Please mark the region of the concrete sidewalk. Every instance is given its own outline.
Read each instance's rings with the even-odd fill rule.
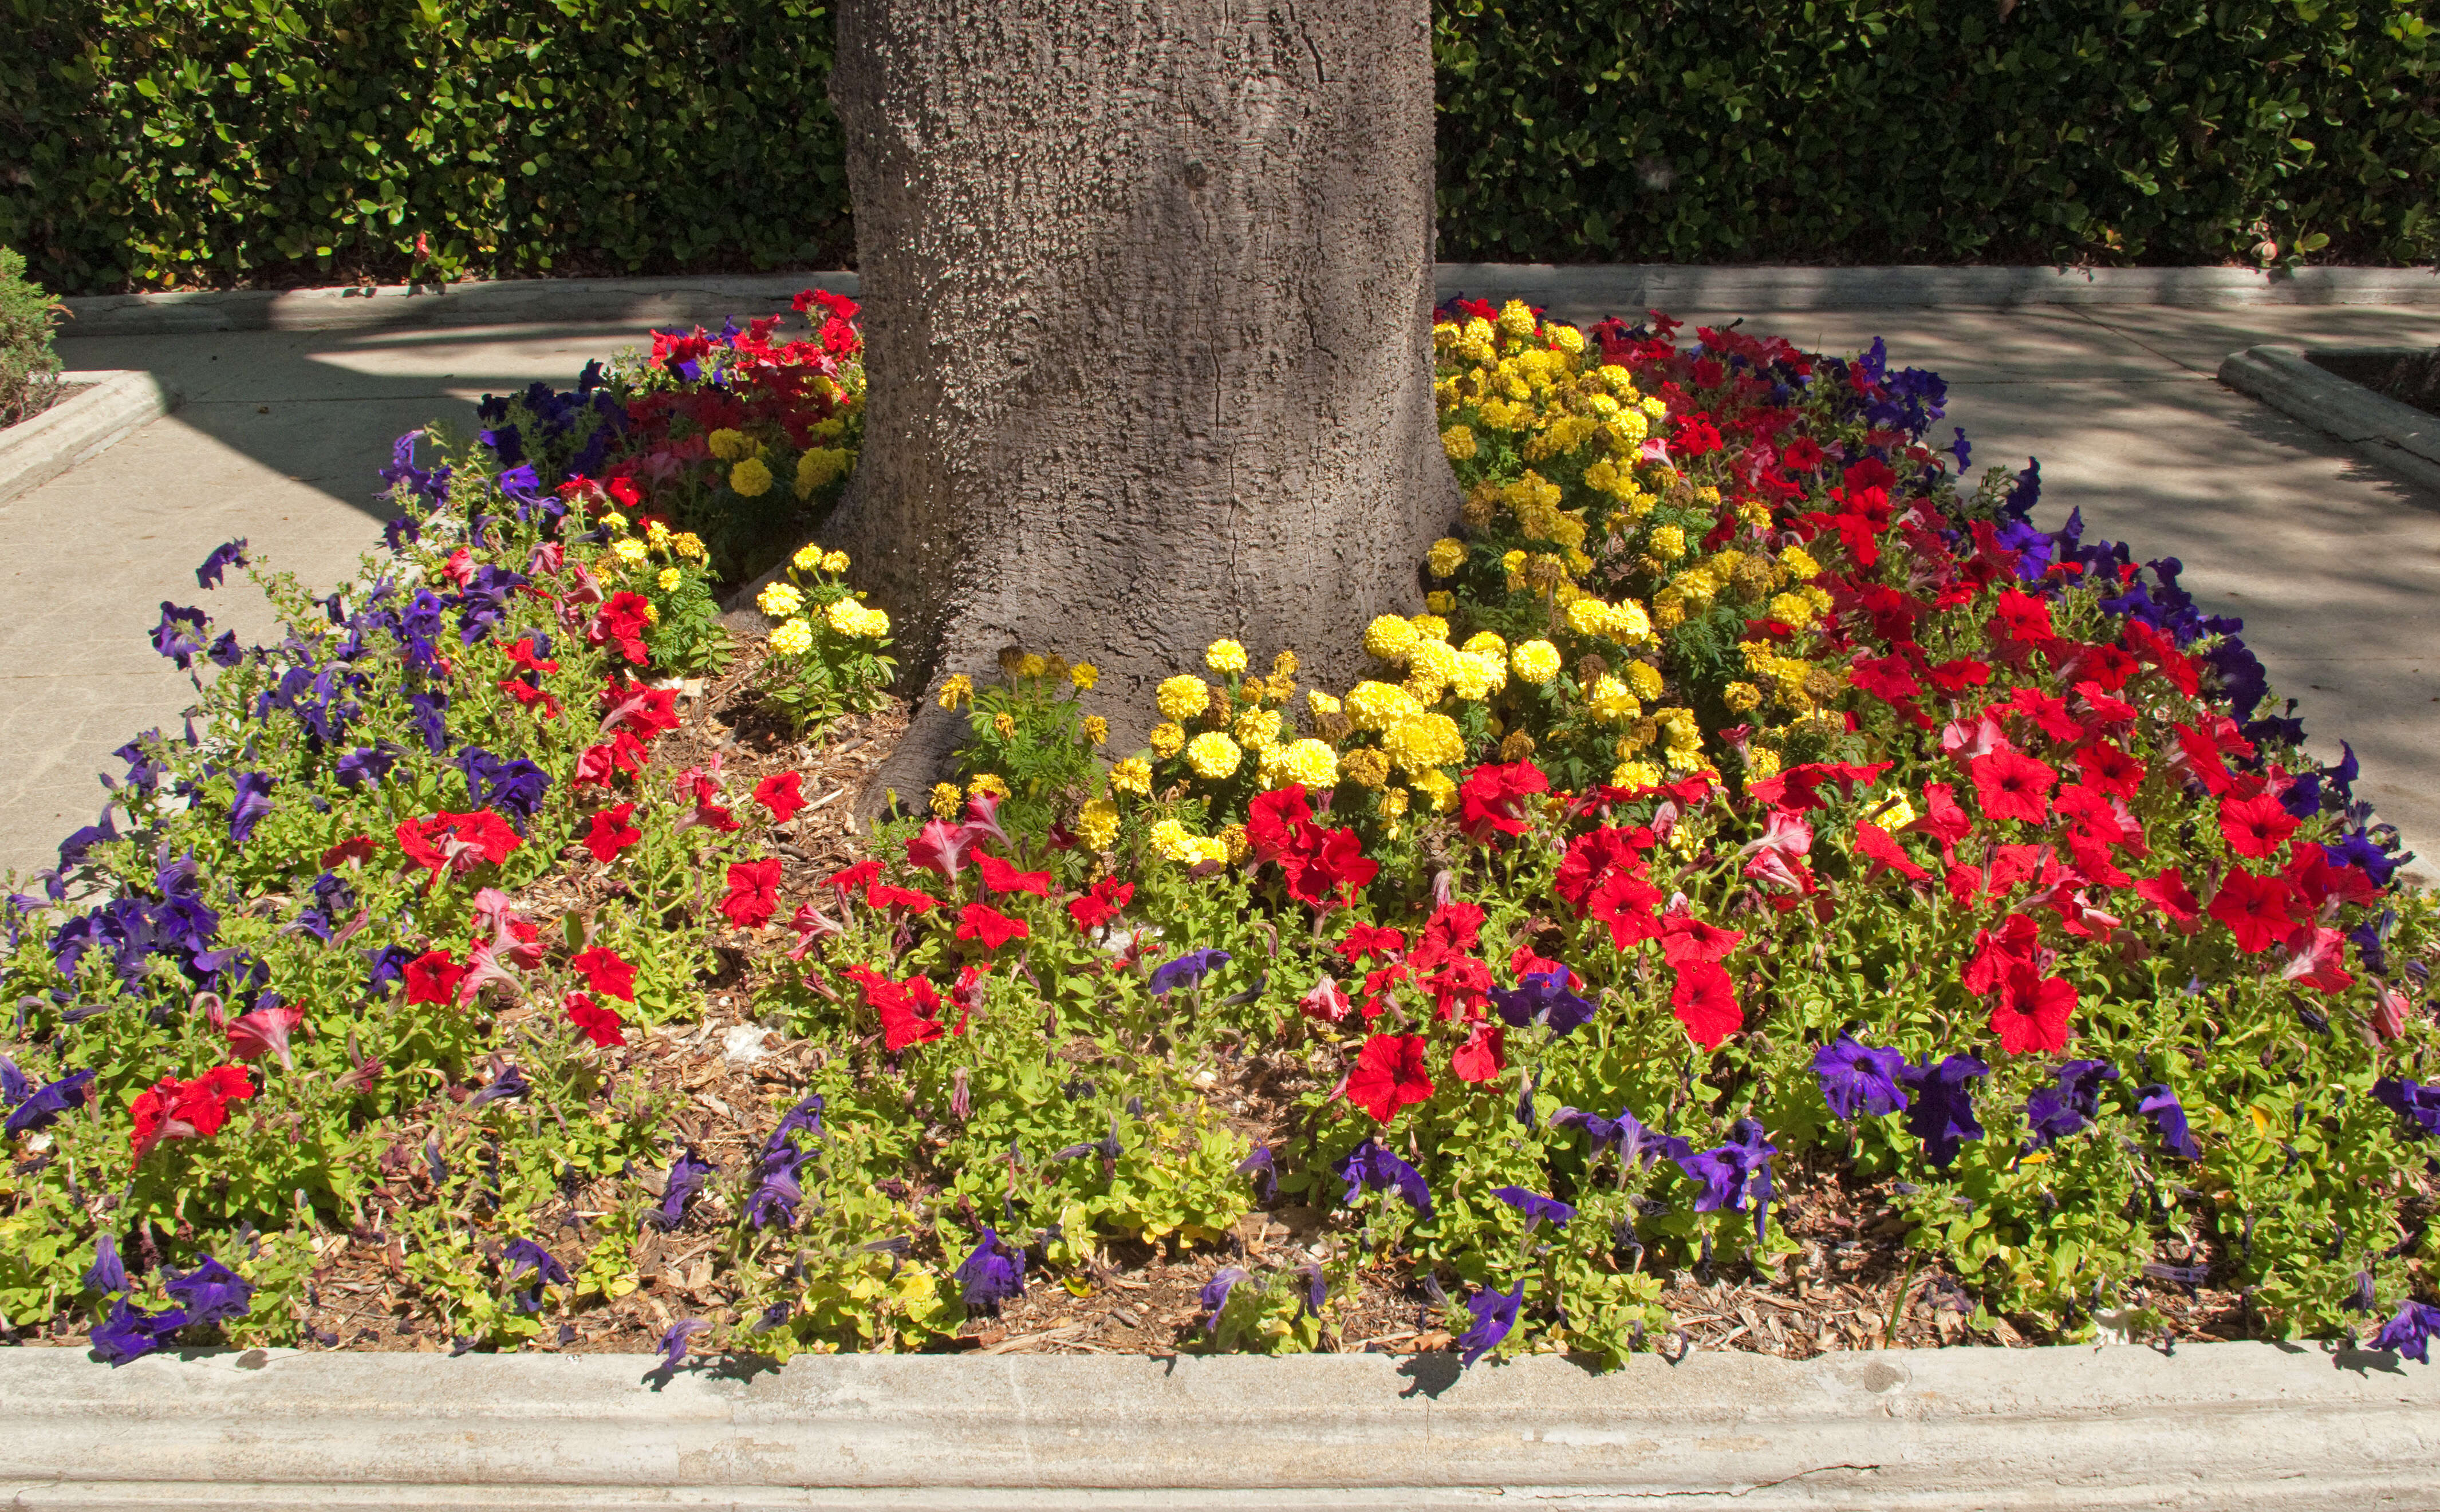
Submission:
[[[1851,353],[1881,334],[1894,364],[1939,370],[1952,386],[1948,423],[1966,428],[1976,467],[2042,460],[2044,525],[2080,507],[2090,535],[2130,542],[2139,558],[2176,554],[2187,563],[2186,584],[2211,611],[2241,615],[2281,694],[2299,699],[2316,754],[2332,760],[2348,738],[2365,765],[2359,790],[2429,858],[2416,871],[2440,873],[2440,500],[2373,471],[2350,449],[2216,382],[2214,372],[2228,352],[2267,342],[2333,345],[2440,344],[2440,307],[2307,306],[2210,310],[2116,305],[1992,310],[1808,310],[1753,316],[1746,329],[1774,331],[1808,347]],[[191,571],[221,540],[249,537],[258,557],[319,587],[345,577],[379,536],[378,472],[397,434],[434,418],[469,425],[471,400],[540,379],[568,383],[586,361],[641,339],[643,325],[566,325],[64,338],[60,349],[71,368],[144,368],[173,379],[188,396],[184,408],[1,509],[0,660],[12,695],[0,707],[0,868],[46,865],[61,836],[94,817],[109,750],[144,727],[174,727],[193,690],[149,648],[160,600],[203,605],[253,639],[270,620],[242,584],[200,595]],[[1548,295],[1560,316],[1587,321],[1614,311]],[[1727,323],[1738,311],[1679,310],[1690,325]]]

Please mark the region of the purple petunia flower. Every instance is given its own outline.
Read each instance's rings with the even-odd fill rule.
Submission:
[[[1593,1005],[1568,989],[1568,972],[1564,967],[1525,974],[1515,988],[1492,987],[1488,991],[1501,1019],[1509,1025],[1521,1028],[1535,1023],[1543,1023],[1553,1035],[1563,1035],[1590,1021],[1594,1013]]]
[[[1981,1139],[1984,1131],[1974,1113],[1969,1081],[1988,1075],[1988,1067],[1976,1058],[1952,1055],[1935,1064],[1928,1058],[1921,1066],[1909,1064],[1901,1072],[1900,1078],[1915,1096],[1908,1111],[1907,1127],[1924,1145],[1933,1167],[1944,1170],[1954,1159],[1965,1139]]]
[[[1345,1186],[1342,1202],[1351,1206],[1364,1189],[1386,1190],[1394,1188],[1421,1217],[1430,1218],[1433,1205],[1428,1186],[1418,1171],[1368,1137],[1334,1168]]]
[[[1269,1146],[1260,1146],[1234,1168],[1237,1173],[1252,1176],[1258,1200],[1266,1206],[1276,1199],[1278,1183],[1275,1155]]]
[[[206,1256],[194,1270],[183,1275],[164,1270],[164,1289],[188,1313],[189,1322],[200,1324],[221,1323],[244,1317],[250,1309],[255,1285],[228,1269],[215,1258]]]
[[[745,1217],[759,1230],[777,1218],[783,1228],[793,1228],[804,1196],[798,1173],[801,1165],[811,1158],[811,1151],[801,1152],[786,1146],[765,1154],[758,1170],[759,1183],[746,1203]]]
[[[245,843],[260,821],[271,812],[270,793],[277,780],[263,773],[247,773],[237,775],[235,801],[230,814],[229,828],[232,841],[242,845]]]
[[[89,1290],[104,1295],[124,1292],[128,1290],[128,1279],[113,1236],[105,1231],[98,1236],[95,1261],[83,1273],[82,1280]]]
[[[1515,1185],[1494,1188],[1492,1195],[1526,1216],[1530,1233],[1533,1226],[1547,1219],[1555,1227],[1562,1227],[1575,1217],[1576,1210],[1573,1206]]]
[[[1303,1275],[1307,1283],[1305,1294],[1301,1301],[1302,1309],[1318,1319],[1328,1295],[1328,1286],[1322,1267],[1318,1262],[1297,1267],[1297,1273]]]
[[[12,1107],[23,1102],[34,1094],[34,1084],[12,1059],[0,1054],[0,1103]]]
[[[1768,1160],[1778,1152],[1775,1146],[1765,1140],[1763,1127],[1754,1119],[1743,1118],[1733,1127],[1731,1141],[1712,1149],[1675,1157],[1675,1162],[1689,1178],[1701,1183],[1704,1189],[1694,1203],[1694,1211],[1747,1211],[1749,1199],[1752,1200],[1758,1243],[1767,1227],[1767,1206],[1774,1192]]]
[[[1862,1044],[1849,1033],[1841,1033],[1837,1040],[1817,1051],[1812,1065],[1825,1100],[1836,1116],[1850,1123],[1861,1112],[1886,1114],[1906,1110],[1911,1099],[1898,1081],[1906,1063],[1903,1053],[1893,1047],[1873,1047]]]
[[[190,670],[194,657],[204,650],[202,636],[206,627],[206,618],[201,610],[190,608],[182,608],[163,600],[160,619],[152,634],[152,643],[158,653],[171,660],[180,671]]]
[[[644,1223],[672,1231],[682,1222],[687,1204],[718,1167],[701,1157],[691,1144],[672,1163],[664,1188],[664,1197],[658,1207],[644,1214]]]
[[[801,1100],[785,1115],[765,1143],[766,1153],[776,1153],[787,1147],[791,1135],[799,1132],[809,1133],[818,1138],[822,1134],[821,1113],[826,1102],[821,1094],[811,1094]]]
[[[171,1307],[151,1312],[136,1308],[123,1296],[116,1301],[109,1316],[90,1331],[91,1350],[107,1364],[117,1366],[159,1349],[189,1319],[181,1308]]]
[[[530,1085],[520,1070],[512,1064],[499,1070],[490,1082],[475,1091],[468,1100],[467,1107],[473,1109],[496,1101],[524,1097],[530,1093]]]
[[[1219,1318],[1230,1293],[1238,1284],[1248,1279],[1248,1272],[1241,1267],[1224,1267],[1201,1289],[1199,1302],[1204,1310],[1206,1329],[1216,1334]]]
[[[78,1071],[34,1091],[9,1113],[0,1130],[11,1137],[47,1128],[71,1110],[84,1105],[95,1076],[94,1071]]]
[[[996,1314],[1002,1303],[1014,1298],[1024,1290],[1025,1253],[1004,1244],[995,1229],[985,1227],[979,1242],[952,1274],[962,1287],[962,1301],[967,1308]]]
[[[1153,996],[1165,996],[1175,987],[1196,986],[1203,977],[1233,958],[1229,952],[1216,949],[1205,949],[1186,952],[1156,969],[1150,977],[1150,990]]]
[[[219,587],[225,571],[232,567],[242,568],[249,564],[245,552],[248,541],[241,538],[224,543],[214,548],[196,570],[195,575],[199,587],[207,590]]]
[[[683,1319],[674,1323],[666,1330],[657,1351],[664,1359],[663,1370],[673,1372],[680,1367],[691,1349],[691,1340],[696,1334],[709,1329],[712,1325],[702,1319]]]
[[[1520,1278],[1512,1291],[1503,1293],[1487,1288],[1477,1292],[1465,1304],[1474,1321],[1455,1341],[1462,1349],[1462,1365],[1469,1368],[1483,1355],[1496,1348],[1514,1330],[1521,1306],[1523,1282]]]
[[[2440,1136],[2440,1085],[2426,1086],[2410,1079],[2386,1076],[2377,1081],[2372,1089],[2375,1098],[2414,1122],[2426,1136]]]
[[[2402,1303],[2398,1311],[2371,1340],[2368,1347],[2374,1350],[2394,1350],[2403,1358],[2429,1364],[2429,1342],[2433,1333],[2440,1333],[2440,1308],[2410,1298]]]
[[[571,1282],[569,1272],[546,1248],[531,1239],[517,1238],[504,1244],[500,1257],[505,1281],[513,1288],[516,1281],[529,1271],[535,1273],[531,1288],[516,1293],[516,1304],[520,1311],[531,1313],[540,1309],[542,1288],[550,1284],[565,1285]]]
[[[335,775],[342,786],[349,788],[377,788],[396,764],[398,756],[386,740],[371,746],[354,748],[339,756],[334,768]]]
[[[2118,1078],[2118,1071],[2104,1060],[2087,1059],[2068,1062],[2058,1070],[2054,1086],[2036,1090],[2028,1098],[2024,1113],[2032,1134],[2031,1148],[2041,1149],[2056,1140],[2083,1130],[2097,1114],[2100,1081]]]
[[[2142,1090],[2139,1111],[2152,1117],[2169,1151],[2188,1160],[2199,1160],[2201,1152],[2192,1137],[2187,1118],[2176,1094],[2163,1084],[2155,1084]]]
[[[1656,1133],[1643,1126],[1631,1111],[1623,1108],[1613,1119],[1564,1106],[1552,1118],[1552,1127],[1580,1127],[1588,1132],[1596,1149],[1605,1144],[1616,1147],[1624,1168],[1641,1165],[1647,1167],[1662,1158],[1677,1159],[1692,1154],[1692,1145],[1680,1137]]]

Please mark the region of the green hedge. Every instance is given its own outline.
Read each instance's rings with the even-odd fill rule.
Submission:
[[[2440,221],[2423,201],[2440,162],[2440,57],[2429,43],[2431,4],[2273,0],[1745,0],[1741,3],[1438,0],[1443,258],[1501,259],[2216,262],[2265,255],[2405,263],[2440,254]],[[22,247],[39,278],[60,292],[380,276],[737,269],[834,263],[852,249],[837,126],[826,104],[830,17],[807,0],[0,0],[0,243]]]

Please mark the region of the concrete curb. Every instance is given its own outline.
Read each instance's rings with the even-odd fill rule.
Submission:
[[[181,398],[174,388],[154,375],[141,370],[99,370],[62,374],[64,383],[92,385],[32,419],[0,432],[0,505],[10,500],[103,451],[137,428],[175,408]]]
[[[782,1370],[696,1370],[661,1378],[651,1356],[400,1356],[269,1351],[146,1360],[111,1371],[65,1349],[0,1352],[0,1489],[17,1508],[137,1509],[246,1507],[515,1509],[578,1507],[1394,1508],[1486,1504],[1501,1495],[1606,1505],[1660,1496],[1686,1507],[1915,1508],[2440,1506],[2430,1456],[2440,1423],[2440,1374],[2384,1356],[2237,1343],[2192,1346],[2166,1358],[2144,1348],[1858,1352],[1795,1363],[1754,1355],[1698,1353],[1675,1367],[1648,1355],[1605,1376],[1544,1356],[1460,1375],[1452,1356],[1257,1359],[802,1357]]]
[[[2427,489],[2440,493],[2440,418],[2389,399],[2327,371],[2309,361],[2301,347],[2264,344],[2229,355],[2217,372],[2219,381],[2351,444],[2370,461]],[[2331,348],[2324,356],[2410,355],[2418,348]]]
[[[1570,266],[1445,262],[1435,269],[1440,296],[1462,292],[1634,313],[1646,309],[1769,311],[1871,308],[2006,308],[2036,305],[2156,305],[2211,308],[2301,304],[2440,305],[2440,269],[2306,268],[2281,274],[2241,268],[1864,267],[1710,267],[1654,264]],[[854,296],[861,284],[853,272],[818,272],[689,277],[510,280],[453,285],[88,296],[68,299],[75,336],[153,335],[238,330],[369,329],[406,326],[456,327],[571,321],[704,321],[783,311],[796,292],[810,285]]]

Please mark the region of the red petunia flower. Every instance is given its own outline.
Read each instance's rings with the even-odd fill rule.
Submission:
[[[2165,868],[2154,877],[2136,879],[2131,889],[2140,897],[2152,903],[2181,928],[2191,929],[2200,915],[2200,906],[2190,891],[2181,874],[2172,868]]]
[[[649,600],[632,591],[621,591],[611,596],[595,615],[585,631],[588,643],[597,647],[614,644],[628,662],[640,666],[646,663],[649,655],[642,637],[651,625]]]
[[[1524,833],[1532,822],[1526,807],[1533,796],[1549,791],[1548,777],[1530,761],[1520,760],[1513,763],[1479,766],[1468,773],[1460,786],[1461,829],[1477,844],[1487,844],[1493,832],[1513,836]]]
[[[230,1103],[250,1099],[256,1091],[244,1067],[224,1063],[189,1082],[169,1076],[135,1098],[131,1106],[131,1164],[139,1163],[152,1148],[165,1140],[209,1137],[224,1127]]]
[[[1104,877],[1094,883],[1089,893],[1070,900],[1066,907],[1079,929],[1088,931],[1105,924],[1132,901],[1134,886],[1112,877]]]
[[[523,845],[523,840],[500,815],[487,809],[469,813],[441,812],[424,819],[406,821],[396,827],[395,837],[410,860],[428,870],[427,890],[444,871],[467,873],[485,863],[499,864]]]
[[[1696,962],[1719,962],[1744,939],[1744,932],[1726,929],[1681,911],[1662,915],[1660,920],[1660,934],[1664,959],[1671,967],[1681,967]]]
[[[886,1049],[894,1054],[912,1045],[941,1039],[948,1032],[938,1021],[940,999],[929,979],[919,974],[901,982],[893,982],[866,966],[850,967],[847,973],[862,987],[867,1004],[874,1009],[882,1027]]]
[[[833,874],[826,881],[842,898],[851,893],[864,894],[879,878],[882,864],[876,860],[868,859]]]
[[[1408,942],[1405,934],[1396,928],[1358,923],[1351,927],[1335,947],[1337,953],[1351,964],[1359,960],[1377,956],[1385,960],[1395,960],[1404,951]]]
[[[807,804],[800,791],[800,774],[794,771],[787,771],[766,777],[754,788],[752,796],[771,812],[775,824],[785,824]]]
[[[448,952],[434,950],[410,960],[404,969],[406,1001],[411,1004],[447,1004],[456,1002],[466,969],[458,964]]]
[[[1004,915],[985,904],[978,902],[967,905],[961,912],[956,936],[960,939],[979,942],[987,951],[996,951],[1012,940],[1028,938],[1030,932],[1027,922]]]
[[[1742,1028],[1743,1017],[1730,974],[1715,962],[1695,960],[1678,968],[1671,997],[1673,1010],[1692,1041],[1706,1050],[1715,1049],[1731,1034]]]
[[[2062,978],[2042,976],[2035,967],[2022,961],[2010,963],[2000,980],[1999,1000],[1990,1013],[1990,1027],[1999,1035],[2002,1050],[2011,1055],[2059,1051],[2066,1046],[2069,1037],[2069,1021],[2079,1001],[2075,987]]]
[[[1436,1090],[1426,1069],[1425,1041],[1419,1036],[1374,1035],[1368,1039],[1341,1087],[1349,1100],[1385,1124],[1403,1107],[1426,1101]]]
[[[1051,876],[1050,871],[1020,872],[1013,863],[999,857],[978,852],[974,859],[984,886],[993,893],[1020,892],[1047,898]]]
[[[727,893],[717,905],[719,911],[739,928],[756,928],[766,924],[777,911],[781,864],[778,858],[730,863],[727,869]]]
[[[637,805],[628,802],[594,812],[590,818],[590,827],[583,842],[598,863],[611,863],[624,849],[641,840],[640,829],[628,823]]]
[[[376,845],[368,834],[355,834],[327,848],[320,858],[320,866],[326,870],[335,870],[339,865],[368,863],[376,852]]]
[[[623,1018],[615,1011],[601,1006],[583,993],[572,991],[565,996],[564,1006],[568,1021],[596,1045],[605,1047],[625,1045],[627,1041],[623,1032]]]
[[[1885,870],[1895,870],[1911,882],[1926,881],[1929,875],[1927,869],[1914,863],[1898,842],[1878,825],[1867,819],[1857,819],[1855,828],[1857,852],[1869,862],[1867,881]]]
[[[571,967],[583,977],[591,991],[633,1002],[636,968],[616,952],[605,947],[592,947],[573,957]]]
[[[866,899],[870,906],[878,909],[905,908],[915,914],[927,914],[940,905],[941,899],[924,891],[898,887],[891,884],[875,882],[867,889]]]
[[[2288,911],[2295,898],[2293,887],[2282,877],[2257,877],[2236,868],[2222,882],[2209,908],[2210,916],[2230,927],[2241,951],[2251,953],[2262,952],[2292,933],[2297,923]]]
[[[1503,1050],[1505,1025],[1485,1022],[1476,1023],[1468,1039],[1452,1053],[1452,1069],[1461,1080],[1470,1083],[1481,1083],[1497,1077],[1506,1067]]]
[[[1994,638],[2021,641],[2042,646],[2055,639],[2055,631],[2049,605],[2042,600],[2014,588],[2002,592],[1987,627]]]
[[[2018,752],[2001,751],[1971,759],[1969,766],[1983,813],[1992,819],[2015,819],[2038,826],[2048,819],[2047,798],[2058,775],[2051,766]]]
[[[2227,798],[2220,802],[2218,816],[2220,831],[2233,850],[2241,856],[2256,859],[2268,858],[2278,850],[2299,827],[2300,821],[2288,813],[2276,799],[2265,794],[2244,799]]]

